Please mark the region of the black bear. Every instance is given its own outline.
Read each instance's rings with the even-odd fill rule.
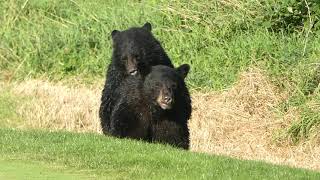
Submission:
[[[161,65],[151,67],[151,71],[144,79],[140,77],[129,77],[124,80],[116,91],[117,96],[120,97],[111,114],[110,127],[110,134],[117,137],[122,137],[146,140],[150,142],[157,142],[166,143],[186,149],[189,149],[189,138],[188,121],[191,115],[191,101],[189,93],[184,81],[189,71],[189,65],[185,64],[175,69]]]
[[[151,31],[152,29],[151,24],[147,22],[141,27],[133,27],[123,31],[115,30],[112,31],[111,35],[113,43],[113,50],[112,59],[107,71],[105,84],[102,92],[101,103],[99,113],[102,129],[104,134],[109,134],[110,126],[110,116],[113,108],[118,98],[114,92],[125,78],[129,76],[138,76],[145,77],[149,72],[151,66],[158,65],[163,65],[173,67],[173,66],[168,56],[165,52],[160,43],[153,35]]]

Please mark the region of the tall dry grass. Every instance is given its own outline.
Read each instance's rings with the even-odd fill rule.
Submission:
[[[99,99],[101,92],[100,88],[96,88],[90,89],[82,87],[68,87],[61,84],[53,84],[46,81],[31,80],[14,85],[13,92],[18,95],[28,96],[30,100],[23,103],[19,106],[17,112],[25,121],[26,126],[34,128],[46,128],[55,130],[59,130],[63,129],[68,131],[85,132],[101,132],[99,119],[98,115]]]
[[[193,110],[192,118],[189,125],[191,133],[191,149],[194,151],[203,152],[226,155],[243,159],[248,159],[263,160],[269,162],[280,164],[284,164],[297,167],[302,167],[320,170],[320,147],[313,142],[308,141],[298,145],[293,146],[287,141],[281,140],[279,143],[276,136],[290,126],[291,122],[298,119],[299,113],[294,109],[289,109],[286,114],[281,115],[277,112],[276,107],[287,98],[287,94],[278,90],[268,79],[264,72],[258,69],[249,69],[249,71],[242,73],[237,83],[229,90],[222,92],[202,94],[200,93],[193,94]]]

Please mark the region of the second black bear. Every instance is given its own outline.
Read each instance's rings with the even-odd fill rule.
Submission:
[[[111,114],[110,127],[110,134],[117,137],[122,137],[146,140],[150,142],[156,142],[167,143],[181,148],[188,149],[189,147],[189,138],[188,121],[191,115],[191,101],[189,93],[184,81],[189,71],[189,65],[185,64],[177,68],[176,69],[160,65],[151,67],[151,71],[144,79],[139,77],[132,76],[123,81],[123,82],[117,90],[117,97],[121,97],[120,98],[115,105]]]
[[[151,66],[158,65],[163,65],[173,67],[172,63],[162,47],[159,41],[155,38],[151,32],[152,28],[150,23],[146,23],[141,27],[133,27],[123,31],[115,30],[112,31],[111,35],[113,43],[113,47],[112,60],[108,68],[106,75],[106,79],[103,91],[102,92],[101,103],[99,113],[102,129],[104,134],[109,134],[110,128],[110,116],[116,102],[119,97],[116,96],[115,91],[123,80],[131,75],[145,77],[149,72]]]

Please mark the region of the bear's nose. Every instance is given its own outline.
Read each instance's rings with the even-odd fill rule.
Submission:
[[[168,104],[172,102],[172,98],[168,96],[165,96],[164,99],[165,103]]]

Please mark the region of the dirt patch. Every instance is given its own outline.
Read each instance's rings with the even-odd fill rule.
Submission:
[[[196,92],[192,92],[193,108],[192,118],[189,124],[191,136],[191,151],[203,152],[226,155],[242,159],[247,159],[262,160],[274,163],[320,170],[320,147],[314,145],[320,143],[308,142],[294,146],[283,142],[277,142],[274,136],[280,132],[299,116],[298,112],[294,109],[290,109],[286,114],[280,114],[276,110],[277,105],[287,98],[285,93],[281,93],[270,83],[266,77],[264,72],[258,69],[250,69],[241,75],[238,82],[231,89],[221,92],[202,93]],[[96,132],[101,133],[100,125],[98,115],[102,85],[94,86],[90,88],[78,86],[79,87],[70,87],[60,84],[55,84],[45,81],[32,80],[17,84],[14,84],[12,89],[15,94],[30,97],[29,101],[19,107],[18,112],[26,121],[26,126],[36,128],[47,128],[56,130],[61,129],[80,132]]]

